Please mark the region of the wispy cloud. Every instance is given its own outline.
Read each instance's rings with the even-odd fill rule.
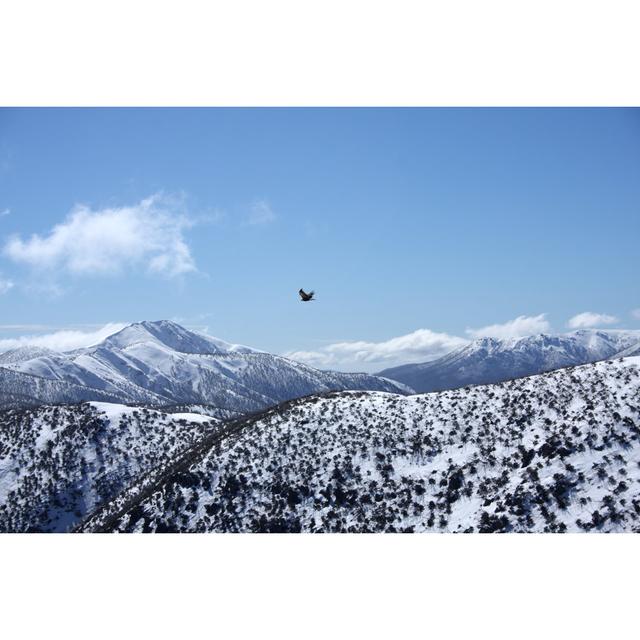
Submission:
[[[420,329],[411,333],[380,342],[352,341],[337,342],[313,351],[293,351],[285,354],[286,357],[306,363],[319,368],[336,368],[348,370],[363,370],[374,371],[400,364],[423,362],[437,358],[467,343],[466,339],[444,333],[439,333],[426,329]]]
[[[567,326],[573,329],[590,328],[600,326],[613,324],[618,322],[618,318],[612,315],[589,312],[584,312],[574,316],[568,321]]]
[[[127,268],[141,267],[152,273],[172,277],[196,271],[195,263],[183,231],[193,225],[192,221],[176,207],[176,203],[160,195],[154,195],[132,206],[115,207],[93,210],[83,205],[76,206],[64,221],[54,226],[46,236],[34,235],[25,240],[18,236],[11,237],[4,247],[4,255],[16,262],[25,264],[40,270],[60,271],[78,275],[101,275],[118,273]]]
[[[14,283],[10,280],[5,278],[0,274],[0,295],[6,294],[6,293],[14,287]]]
[[[546,319],[546,313],[535,316],[527,316],[521,315],[514,319],[501,324],[496,324],[474,329],[472,328],[466,329],[466,334],[471,338],[475,339],[485,337],[491,337],[503,339],[524,337],[530,335],[549,332],[551,328],[549,323]]]
[[[11,212],[12,211],[8,208],[7,208],[0,210],[0,217],[4,217],[9,215]]]
[[[252,204],[249,215],[247,220],[247,224],[254,226],[266,225],[274,222],[277,217],[270,205],[266,200],[257,200]]]
[[[61,352],[94,345],[125,327],[124,323],[109,323],[99,328],[86,331],[65,329],[46,334],[35,335],[23,335],[18,337],[0,339],[0,352],[24,346],[37,346]]]
[[[170,319],[188,329],[190,329],[202,333],[209,334],[209,324],[204,324],[209,319],[213,318],[214,314],[210,312],[206,312],[187,317],[183,316],[175,316]]]
[[[640,319],[640,308],[638,308],[631,311],[631,315],[636,319]]]

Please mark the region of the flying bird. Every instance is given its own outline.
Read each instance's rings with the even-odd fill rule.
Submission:
[[[309,291],[311,292],[307,293],[301,288],[299,291],[299,294],[301,298],[301,301],[305,302],[312,301],[314,295],[314,291]]]

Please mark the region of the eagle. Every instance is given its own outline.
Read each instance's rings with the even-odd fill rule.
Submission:
[[[304,302],[313,301],[314,291],[309,291],[311,292],[307,293],[301,288],[298,293],[299,293],[301,300],[302,301]]]

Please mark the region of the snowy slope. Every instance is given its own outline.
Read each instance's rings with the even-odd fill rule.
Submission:
[[[289,402],[256,418],[229,425],[225,436],[208,436],[177,465],[145,478],[139,488],[124,493],[86,521],[84,530],[155,531],[417,531],[484,532],[640,531],[640,357],[579,366],[497,384],[408,397],[384,393],[341,392]]]
[[[18,363],[34,359],[40,357],[45,357],[55,355],[54,351],[45,348],[34,346],[23,346],[5,352],[0,354],[0,365]]]
[[[94,399],[160,405],[180,403],[213,405],[222,410],[247,413],[296,397],[330,390],[363,389],[407,392],[399,383],[364,374],[349,374],[321,371],[287,359],[240,345],[232,344],[188,330],[170,321],[133,323],[95,346],[66,353],[44,352],[29,358],[22,354],[5,355],[4,361],[0,357],[0,389],[10,389],[2,380],[11,373],[32,377],[23,379],[23,388],[15,389],[35,401],[66,402]],[[39,397],[37,379],[51,381],[45,397]],[[59,397],[55,397],[56,383],[73,386],[73,393],[63,386],[59,390]],[[84,387],[84,394],[75,392]]]
[[[384,370],[377,374],[406,384],[419,392],[450,389],[472,384],[486,384],[544,372],[564,367],[599,361],[614,357],[620,352],[640,342],[640,331],[611,330],[607,331],[582,330],[562,335],[540,334],[521,338],[507,339],[481,338],[444,356],[437,360],[421,364],[411,364]]]
[[[111,499],[145,473],[168,463],[174,456],[217,427],[218,422],[206,416],[186,413],[166,414],[156,411],[108,403],[95,402],[87,404],[0,412],[0,532],[51,531],[66,531],[104,501]]]
[[[91,388],[82,385],[24,373],[0,366],[0,405],[1,409],[35,406],[42,404],[73,403],[89,399],[117,402],[120,398],[118,394]]]
[[[622,350],[616,354],[616,357],[621,357],[640,356],[640,340],[638,342]]]

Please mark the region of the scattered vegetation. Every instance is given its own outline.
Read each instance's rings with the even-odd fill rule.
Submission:
[[[122,531],[208,531],[407,532],[412,531],[493,532],[640,531],[640,374],[636,365],[616,361],[586,365],[484,387],[474,387],[410,397],[372,392],[343,392],[293,402],[254,421],[196,455],[181,471],[168,474],[120,516],[114,527]],[[100,518],[91,525],[99,528]]]

